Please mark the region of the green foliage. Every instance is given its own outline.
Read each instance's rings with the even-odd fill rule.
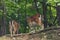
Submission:
[[[24,29],[25,29],[25,25],[27,24],[25,23],[25,14],[31,16],[35,15],[37,12],[35,6],[34,6],[34,2],[33,2],[34,0],[27,0],[27,3],[26,0],[16,0],[17,2],[15,2],[14,0],[4,0],[5,3],[5,6],[6,6],[6,11],[7,11],[7,23],[10,19],[13,19],[18,21],[19,20],[19,22],[21,22],[21,29],[20,29],[20,32],[24,32],[25,30]],[[54,20],[56,16],[56,9],[55,8],[51,7],[51,11],[48,5],[47,8],[48,9],[46,15],[47,15],[47,19],[49,23],[53,23]],[[42,2],[42,0],[39,0],[37,1],[38,9],[39,9],[40,14],[43,14],[42,3],[39,3]],[[56,0],[47,0],[47,2],[46,2],[47,4],[51,4],[52,6],[56,6],[56,3],[58,1],[60,2],[60,0],[57,0],[57,1]],[[3,11],[2,10],[0,10],[0,16],[2,16]],[[18,14],[21,14],[18,19]],[[0,3],[0,5],[2,4]],[[51,18],[50,16],[52,16]],[[18,11],[19,10],[19,12]],[[51,14],[51,15],[50,15]],[[8,23],[7,24],[8,24]],[[27,31],[27,30],[26,31]]]

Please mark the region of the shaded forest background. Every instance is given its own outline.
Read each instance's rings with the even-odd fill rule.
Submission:
[[[18,30],[22,33],[30,32],[27,30],[30,30],[26,28],[27,26],[26,18],[29,16],[32,16],[36,14],[37,13],[41,13],[39,14],[44,15],[44,22],[45,26],[44,24],[45,28],[53,26],[57,27],[58,25],[58,23],[56,19],[57,19],[57,14],[56,7],[58,2],[60,2],[60,0],[0,0],[0,33],[5,34],[5,33],[9,33],[9,28],[8,27],[9,23],[8,22],[12,19],[13,19],[19,22],[21,26],[20,30]]]

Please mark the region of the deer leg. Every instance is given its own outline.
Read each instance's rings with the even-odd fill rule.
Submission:
[[[17,30],[17,34],[18,36],[19,29]]]
[[[14,28],[13,33],[14,37],[15,35],[15,34],[17,31],[18,30]]]
[[[15,31],[13,31],[13,36],[15,36]]]
[[[10,33],[12,38],[12,28],[10,28]]]
[[[13,29],[12,31],[12,25],[10,21],[9,24],[9,31],[12,38],[12,33]]]

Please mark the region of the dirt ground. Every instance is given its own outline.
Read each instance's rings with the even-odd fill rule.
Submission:
[[[26,33],[22,33],[17,35],[13,37],[10,37],[10,34],[5,35],[0,37],[0,40],[60,40],[60,29],[58,30],[51,30],[43,32],[31,33],[32,34]]]

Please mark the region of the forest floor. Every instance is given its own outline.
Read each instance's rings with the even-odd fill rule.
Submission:
[[[34,33],[30,33],[29,35],[29,33],[25,33],[19,34],[13,37],[10,37],[10,34],[5,35],[0,37],[0,40],[60,40],[60,29],[54,30],[55,29],[51,30],[53,29],[46,31],[48,30],[46,30]]]

